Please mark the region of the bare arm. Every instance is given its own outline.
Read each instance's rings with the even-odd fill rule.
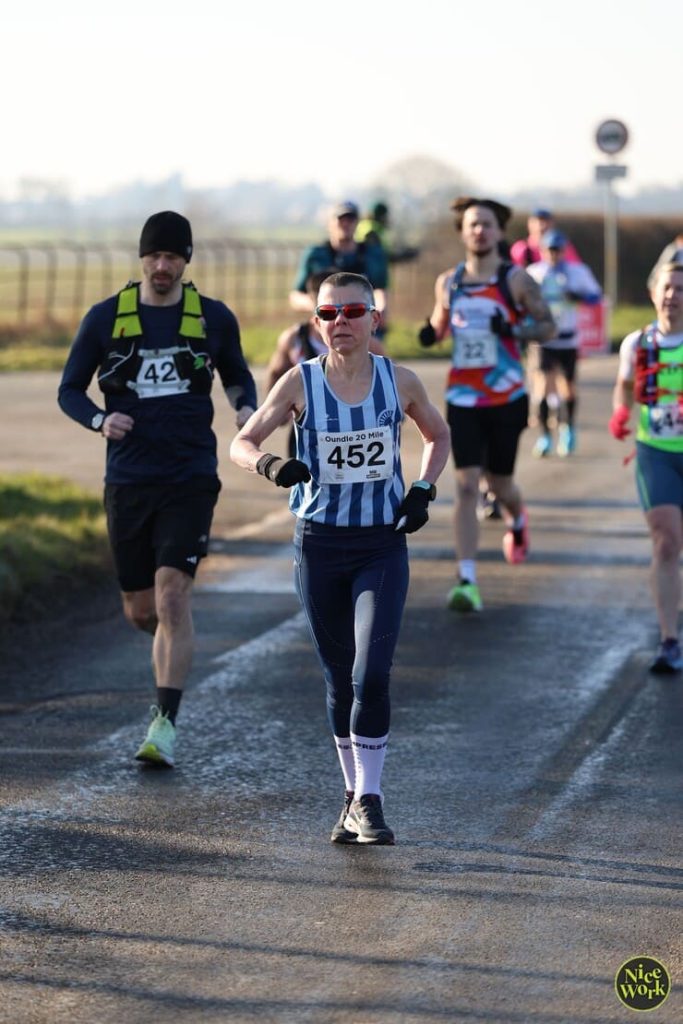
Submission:
[[[635,403],[634,392],[634,381],[636,357],[636,352],[640,337],[640,331],[630,333],[622,342],[619,351],[619,362],[616,381],[613,391],[613,409],[623,406],[631,409]]]
[[[549,308],[541,294],[540,286],[527,272],[520,268],[516,268],[510,274],[509,282],[512,296],[534,322],[527,325],[518,325],[515,329],[515,336],[521,340],[542,342],[551,340],[555,336],[556,326]]]
[[[634,386],[633,381],[618,377],[615,384],[612,397],[612,405],[613,411],[617,409],[621,406],[631,409],[634,404]]]
[[[382,322],[386,322],[388,318],[388,295],[385,289],[375,288],[373,291],[376,309],[382,314]]]
[[[230,448],[230,458],[239,466],[252,472],[256,472],[256,466],[260,458],[266,453],[259,447],[292,413],[297,414],[303,408],[304,396],[300,367],[293,367],[278,381],[267,395],[263,403],[251,416],[232,441]]]
[[[447,280],[452,272],[447,271],[439,275],[435,283],[435,304],[430,318],[430,322],[435,330],[437,340],[441,340],[449,333],[449,308],[444,304],[446,284]]]
[[[424,446],[421,463],[420,478],[435,484],[448,460],[450,452],[450,431],[442,416],[430,400],[420,378],[411,370],[398,366],[396,370],[397,383],[402,404],[406,415],[414,421],[420,433]]]

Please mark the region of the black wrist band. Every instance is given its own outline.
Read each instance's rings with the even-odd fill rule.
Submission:
[[[270,479],[268,475],[268,471],[275,462],[280,461],[278,457],[266,452],[258,461],[256,465],[256,472],[261,475]]]

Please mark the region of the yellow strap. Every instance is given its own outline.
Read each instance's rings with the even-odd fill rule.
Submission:
[[[137,337],[142,335],[141,325],[137,311],[138,293],[138,284],[130,284],[118,293],[117,310],[112,332],[112,338],[131,337]]]
[[[130,284],[118,293],[117,316],[135,313],[137,312],[137,306],[138,288],[137,284]]]
[[[112,333],[113,338],[142,336],[142,328],[138,313],[138,284],[131,284],[118,293],[117,311]],[[183,310],[179,334],[183,337],[197,339],[202,339],[206,337],[205,326],[202,319],[202,312],[199,294],[193,284],[189,283],[183,286]]]
[[[142,330],[139,318],[136,314],[117,317],[115,320],[112,335],[113,338],[130,337],[137,337],[142,335]]]
[[[199,294],[193,284],[189,283],[183,287],[183,313],[179,333],[183,337],[204,339],[206,335],[204,323],[201,318],[202,312]]]

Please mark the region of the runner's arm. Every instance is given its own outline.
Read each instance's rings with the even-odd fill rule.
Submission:
[[[93,427],[93,422],[97,416],[104,415],[104,411],[95,404],[86,393],[101,361],[103,349],[102,338],[104,337],[102,323],[107,322],[100,307],[94,307],[84,317],[77,332],[64,367],[58,390],[58,404],[64,413],[88,429],[102,429]]]
[[[439,411],[431,402],[420,378],[412,371],[404,367],[396,367],[396,377],[401,401],[405,414],[413,420],[419,431],[424,445],[419,478],[435,484],[450,457],[450,431]]]
[[[518,267],[510,272],[509,282],[510,290],[514,299],[530,318],[530,322],[516,325],[514,333],[516,338],[521,341],[537,341],[542,343],[551,340],[556,334],[556,326],[549,308],[542,296],[540,286],[527,272]]]
[[[222,302],[215,300],[212,306],[206,305],[206,315],[212,317],[211,323],[219,333],[220,345],[216,360],[216,368],[221,380],[226,397],[236,413],[236,424],[239,429],[247,420],[257,405],[256,385],[243,353],[238,321],[233,312]]]
[[[634,399],[635,355],[641,332],[636,331],[631,333],[622,341],[619,352],[619,363],[616,380],[612,397],[612,407],[615,411],[619,406],[626,406],[629,410],[634,406]]]
[[[444,302],[446,295],[446,288],[447,282],[452,272],[448,270],[437,277],[435,284],[435,304],[429,320],[436,334],[437,341],[441,340],[448,334],[449,328],[449,311],[448,307]]]
[[[297,415],[303,409],[304,395],[300,368],[296,365],[278,380],[261,405],[250,417],[232,441],[230,448],[230,458],[240,467],[255,473],[258,460],[266,453],[259,446],[293,414]]]

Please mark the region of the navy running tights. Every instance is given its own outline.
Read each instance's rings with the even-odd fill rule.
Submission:
[[[335,736],[346,737],[352,733],[368,737],[380,737],[389,733],[390,711],[389,684],[391,667],[407,593],[409,574],[406,538],[390,526],[361,528],[334,527],[298,520],[295,535],[295,581],[323,669],[326,684],[328,720]]]

